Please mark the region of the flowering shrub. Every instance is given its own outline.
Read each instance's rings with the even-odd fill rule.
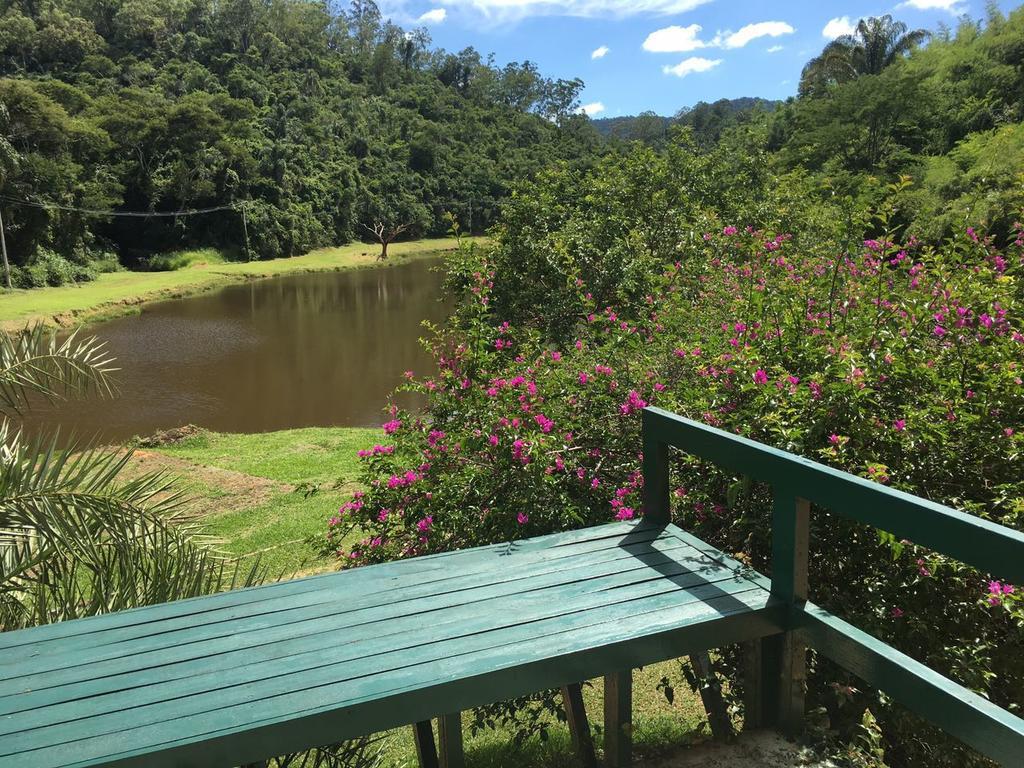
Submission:
[[[454,268],[467,282],[467,299],[451,329],[433,337],[439,373],[408,385],[426,395],[429,407],[419,417],[393,409],[382,444],[363,453],[366,493],[354,495],[331,522],[326,541],[332,549],[353,526],[366,536],[356,546],[337,550],[348,563],[362,564],[635,517],[640,514],[639,410],[649,403],[1014,527],[1024,527],[1024,478],[1020,473],[1024,423],[1024,331],[1021,282],[1024,237],[1001,249],[973,229],[938,249],[888,235],[865,241],[854,253],[805,247],[789,234],[728,225],[691,239],[652,290],[629,307],[596,306],[583,278],[574,278],[575,329],[560,346],[552,346],[535,326],[514,327],[493,314],[491,254],[466,250]],[[1024,704],[1024,604],[1017,589],[906,541],[821,513],[812,522],[811,599],[1001,704],[1019,711]],[[679,456],[674,476],[675,522],[767,573],[771,506],[765,489]],[[834,722],[861,722],[868,706],[879,720],[892,764],[964,765],[973,759],[963,748],[913,736],[921,726],[822,662],[812,668],[811,702],[825,707]]]

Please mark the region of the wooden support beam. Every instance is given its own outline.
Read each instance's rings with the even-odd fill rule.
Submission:
[[[565,711],[574,749],[582,765],[586,768],[596,768],[597,762],[582,693],[581,683],[567,685],[562,688],[563,705]]]
[[[776,726],[788,733],[795,733],[803,727],[807,645],[799,630],[790,631],[763,639],[754,657],[748,660],[747,666],[752,671],[747,680],[747,700],[753,711],[748,713],[747,723],[759,726]],[[797,614],[806,602],[808,591],[808,559],[810,503],[783,488],[776,487],[773,515],[772,554],[772,595],[788,604],[791,610],[791,626],[796,624]]]
[[[744,715],[743,730],[754,730],[764,727],[764,715],[765,705],[764,701],[763,640],[754,640],[743,644],[743,665],[742,672],[744,680]]]
[[[440,768],[434,737],[432,722],[429,720],[416,722],[412,727],[415,745],[420,768]]]
[[[605,764],[608,768],[627,768],[631,765],[632,753],[632,669],[606,674],[604,680],[604,742]]]
[[[438,718],[438,725],[440,760],[440,768],[463,768],[465,764],[463,746],[461,713],[457,712],[443,715]]]
[[[669,462],[668,445],[658,436],[656,428],[658,421],[657,415],[645,410],[642,414],[642,448],[643,452],[642,471],[644,480],[643,491],[643,516],[648,522],[667,524],[671,522],[669,483]]]

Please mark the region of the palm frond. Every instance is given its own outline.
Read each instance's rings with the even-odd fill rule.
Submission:
[[[79,339],[77,330],[61,341],[58,333],[37,325],[15,333],[0,333],[0,408],[19,413],[28,407],[34,394],[51,401],[92,392],[107,396],[113,392],[112,373],[117,370],[113,365],[114,360],[103,342],[94,337]]]
[[[224,589],[255,584],[265,579],[265,570],[255,559],[233,560],[210,549],[166,475],[152,473],[121,483],[120,475],[132,454],[105,449],[81,450],[76,446],[60,447],[55,437],[27,441],[4,424],[0,428],[0,628],[6,630],[207,594]]]

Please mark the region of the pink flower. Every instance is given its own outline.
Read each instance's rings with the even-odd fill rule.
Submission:
[[[768,377],[765,370],[758,368],[753,375],[753,379],[756,384],[763,385],[768,383]]]
[[[525,525],[529,520],[529,515],[523,512],[519,512],[517,515],[517,521],[519,525]]]
[[[906,427],[906,419],[898,419],[893,422],[893,429],[897,431],[904,431]]]
[[[636,411],[643,409],[647,404],[635,390],[630,390],[626,400],[620,407],[620,412],[624,415],[628,415]]]
[[[617,520],[621,521],[633,519],[635,515],[635,510],[629,507],[621,506],[618,510],[615,516]]]
[[[561,353],[557,351],[552,351],[551,354],[551,359],[556,362],[560,361],[562,357]]]
[[[838,434],[833,433],[828,437],[830,444],[834,445],[838,445],[840,442],[840,438]]]
[[[891,617],[896,618],[900,618],[904,615],[904,611],[901,608],[894,606],[890,612]]]
[[[392,434],[398,430],[402,426],[402,422],[398,419],[394,419],[389,421],[382,425],[384,430],[386,434]]]
[[[587,372],[580,372],[578,380],[581,385],[586,385],[589,379]]]
[[[422,533],[429,531],[432,525],[433,521],[433,516],[427,516],[417,521],[417,529]]]
[[[933,333],[935,336],[940,338],[946,335],[946,329],[940,325],[936,325],[933,330]]]

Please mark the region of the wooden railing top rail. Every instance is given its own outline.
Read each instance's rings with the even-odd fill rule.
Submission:
[[[873,482],[794,454],[764,445],[657,408],[649,407],[643,413],[645,470],[648,444],[652,447],[652,461],[657,461],[658,444],[675,446],[685,452],[807,500],[832,512],[883,530],[971,565],[986,573],[1014,583],[1024,583],[1024,534],[976,516]],[[658,516],[668,506],[667,489],[653,488],[645,501],[651,514]]]

